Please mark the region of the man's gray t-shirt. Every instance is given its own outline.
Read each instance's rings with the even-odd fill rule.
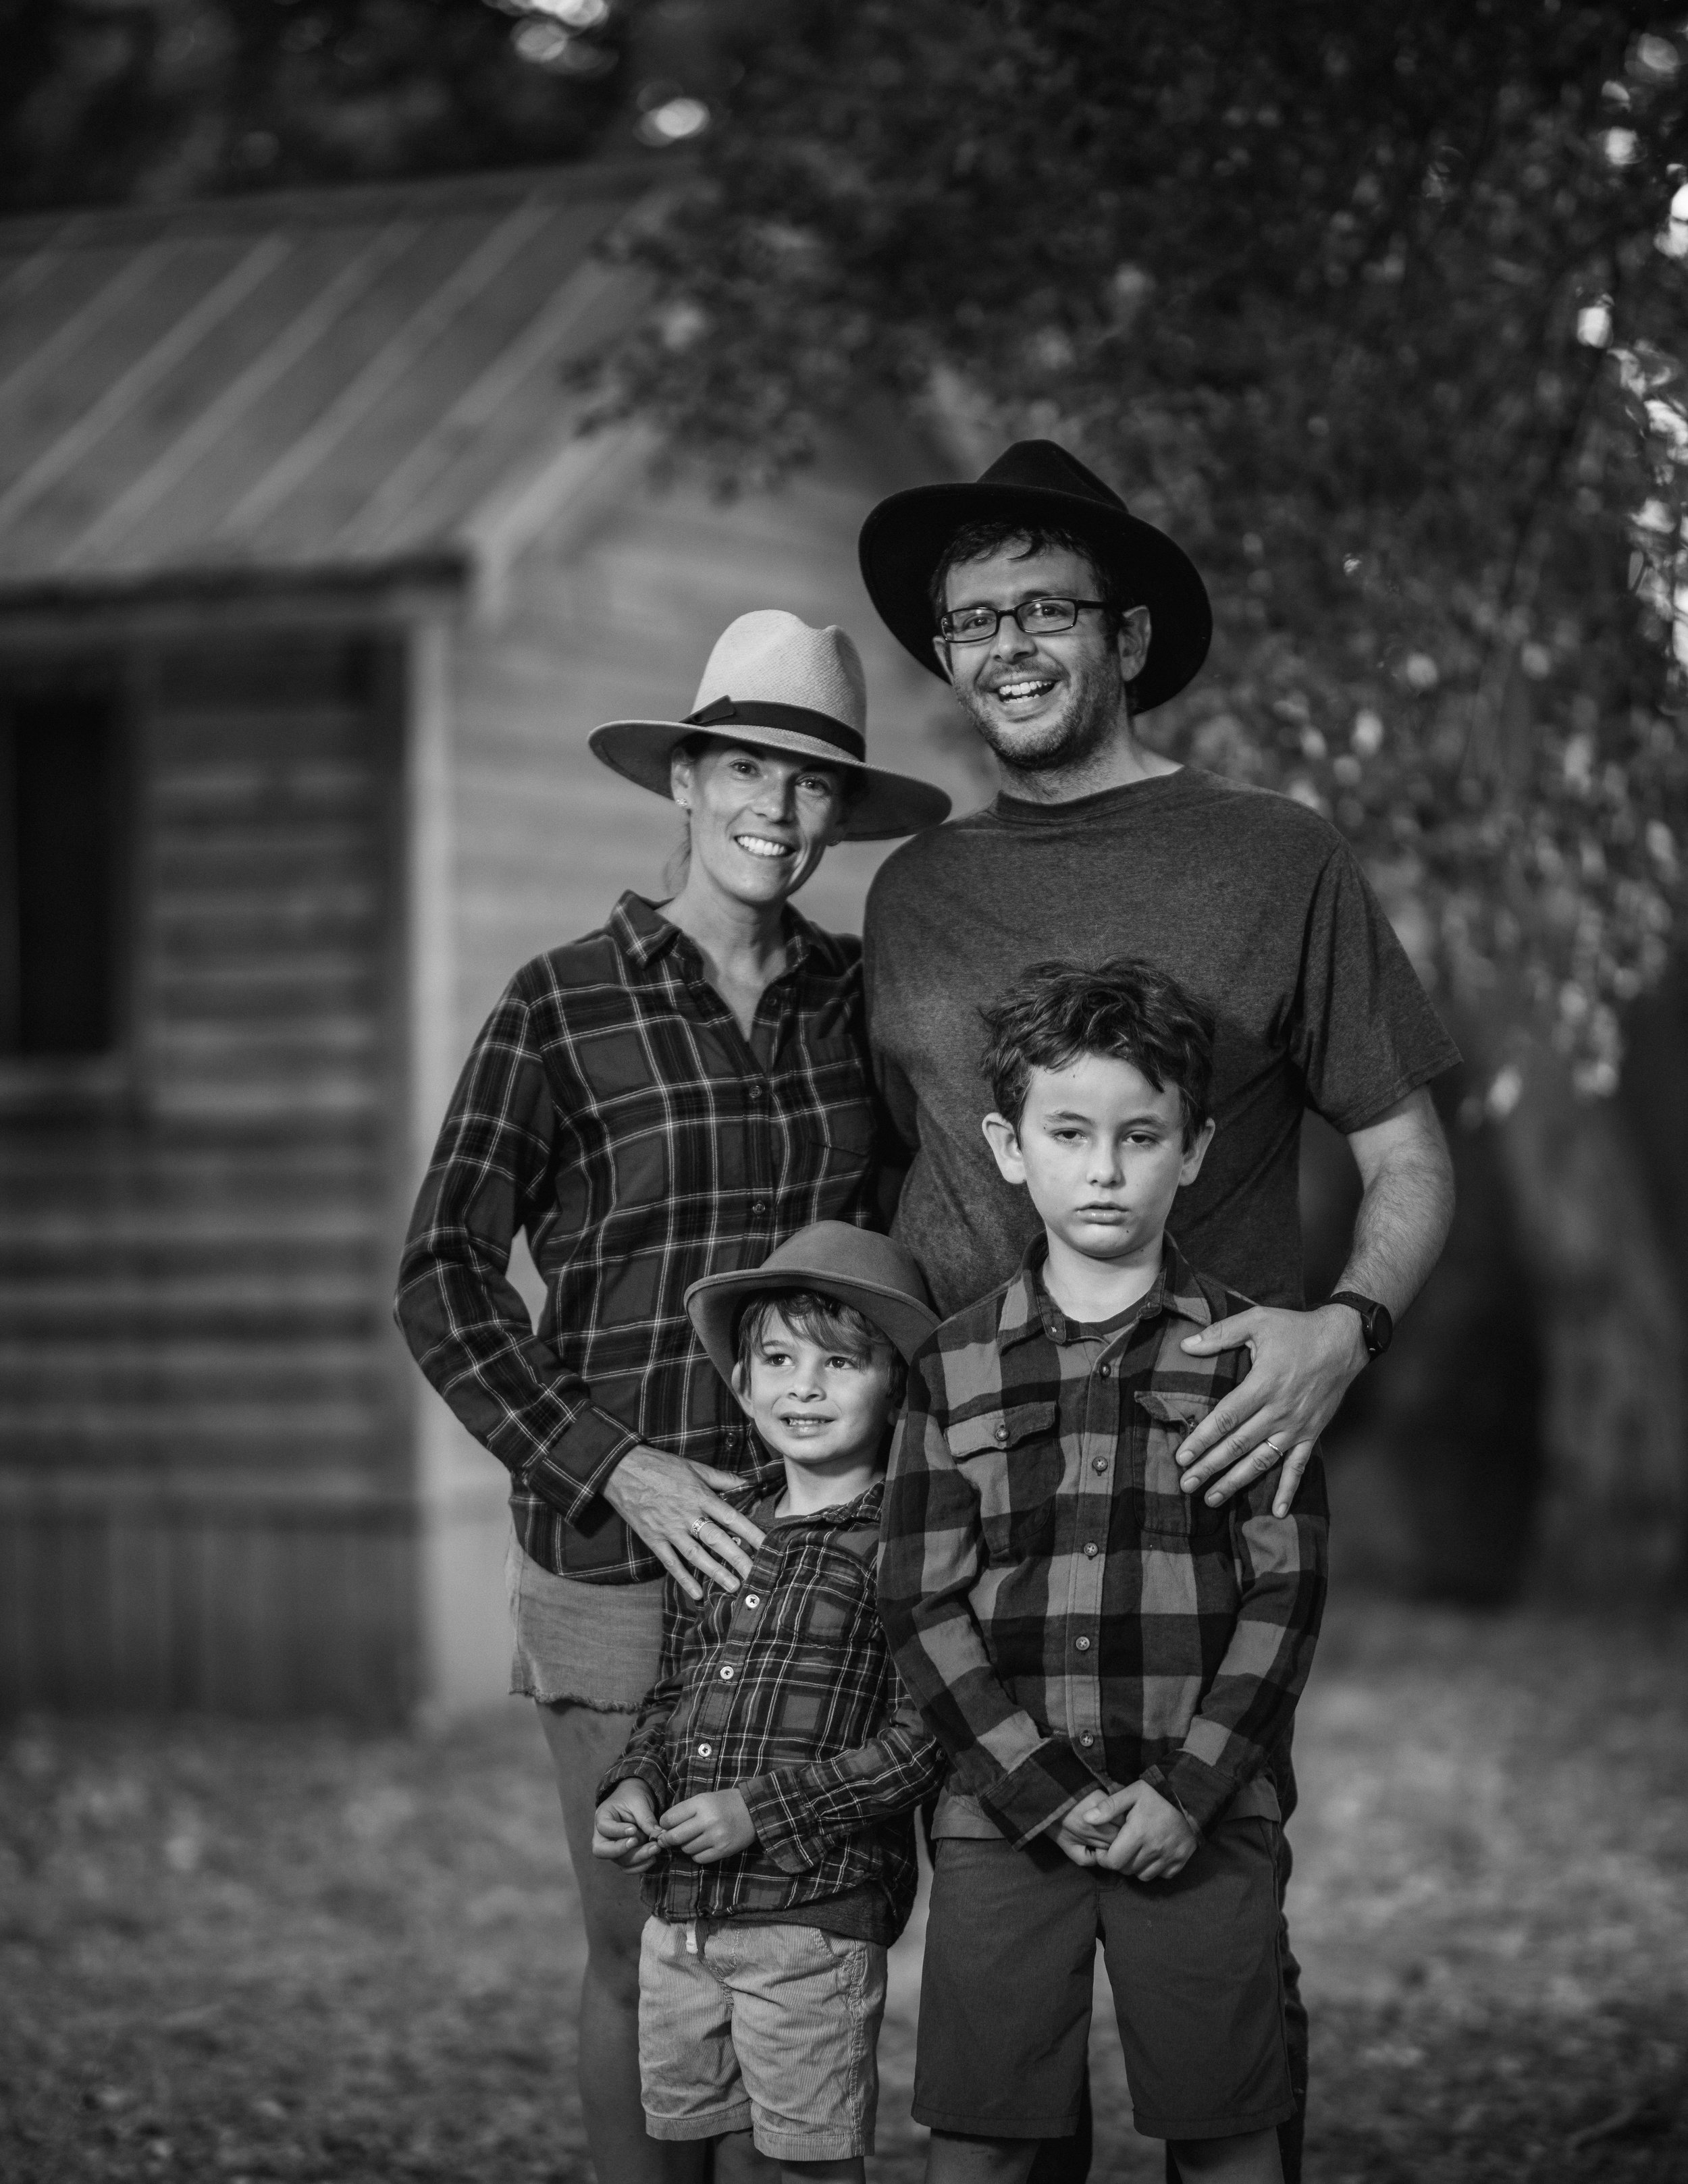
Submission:
[[[1002,1181],[979,1127],[990,1098],[978,1065],[985,1039],[978,1011],[1029,964],[1059,958],[1092,965],[1119,954],[1145,957],[1207,1004],[1217,1019],[1212,1099],[1218,1129],[1198,1180],[1175,1201],[1169,1225],[1192,1264],[1262,1303],[1297,1306],[1303,1301],[1297,1159],[1301,1110],[1311,1106],[1345,1134],[1363,1127],[1459,1059],[1350,848],[1329,823],[1292,800],[1188,768],[1083,799],[1049,806],[1001,797],[988,810],[912,838],[885,862],[870,890],[864,937],[869,1028],[881,1089],[897,1134],[914,1157],[894,1224],[948,1315],[1010,1278],[1037,1225],[1027,1195]]]

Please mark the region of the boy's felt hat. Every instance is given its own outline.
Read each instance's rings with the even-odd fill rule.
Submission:
[[[866,678],[856,645],[842,627],[813,628],[787,611],[761,609],[739,616],[721,634],[709,657],[690,712],[683,721],[620,720],[598,727],[588,745],[599,760],[636,784],[668,798],[672,753],[690,734],[702,733],[754,749],[771,749],[822,763],[841,776],[850,794],[840,834],[850,839],[891,838],[939,823],[950,813],[950,798],[934,784],[866,764]]]
[[[940,1323],[919,1268],[905,1249],[891,1239],[842,1222],[829,1220],[811,1224],[784,1241],[757,1268],[703,1278],[688,1287],[684,1301],[708,1357],[729,1382],[737,1362],[737,1323],[743,1307],[753,1296],[795,1290],[811,1290],[860,1311],[907,1360]]]
[[[904,490],[881,502],[869,513],[860,538],[860,560],[867,590],[883,620],[913,657],[933,675],[944,672],[934,648],[936,622],[930,600],[930,584],[951,539],[963,525],[991,520],[1059,528],[1083,538],[1100,563],[1111,571],[1127,600],[1150,610],[1149,655],[1130,686],[1134,711],[1143,712],[1175,695],[1195,676],[1207,655],[1214,622],[1204,581],[1181,548],[1159,529],[1132,514],[1122,497],[1057,443],[1033,439],[1012,444],[972,482],[935,484]]]

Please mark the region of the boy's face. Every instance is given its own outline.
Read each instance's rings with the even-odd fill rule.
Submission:
[[[892,1352],[888,1343],[864,1351],[850,1337],[822,1342],[791,1327],[778,1312],[771,1312],[751,1346],[748,1376],[735,1376],[738,1396],[765,1446],[788,1463],[816,1469],[846,1467],[876,1459],[883,1448],[891,1418]]]
[[[983,1128],[1004,1178],[1025,1187],[1050,1233],[1086,1258],[1110,1261],[1130,1259],[1156,1250],[1176,1192],[1197,1175],[1214,1127],[1211,1118],[1192,1144],[1185,1145],[1180,1095],[1171,1084],[1157,1090],[1133,1063],[1111,1056],[1085,1053],[1060,1069],[1033,1068],[1017,1129],[998,1113],[986,1117]]]

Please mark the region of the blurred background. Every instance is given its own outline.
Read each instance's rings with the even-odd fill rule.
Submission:
[[[1193,689],[1144,723],[1162,749],[1318,808],[1354,842],[1467,1059],[1438,1092],[1459,1167],[1460,1213],[1443,1266],[1333,1432],[1338,1618],[1308,1716],[1314,1979],[1345,1999],[1350,2091],[1327,2173],[1407,2176],[1506,2142],[1510,2175],[1663,2175],[1681,2156],[1688,1428],[1688,956],[1677,928],[1688,817],[1684,492],[1688,419],[1688,26],[1652,7],[1539,0],[1099,6],[1049,0],[0,0],[0,1703],[8,1713],[14,1970],[62,1984],[8,2175],[553,2173],[580,2159],[554,2046],[511,2019],[472,2083],[507,2135],[462,2139],[445,2058],[518,1959],[567,2016],[568,1895],[528,1737],[474,1712],[504,1688],[503,1476],[423,1389],[388,1319],[398,1235],[462,1053],[515,964],[598,922],[623,886],[658,894],[675,827],[586,754],[597,721],[684,709],[713,636],[752,605],[843,621],[864,645],[877,752],[977,806],[994,783],[953,705],[880,629],[855,572],[861,517],[897,486],[975,472],[1013,437],[1059,438],[1189,547],[1216,597],[1215,653]],[[323,2066],[308,2041],[220,2048],[231,1952],[274,1958],[267,1993],[322,1997],[373,2121],[311,2138],[287,2120]],[[1308,1117],[1303,1189],[1309,1294],[1332,1285],[1358,1190],[1342,1140]],[[415,2048],[351,2035],[368,1966],[454,1997]],[[852,930],[879,850],[834,851],[803,906]],[[1592,1858],[1605,1895],[1569,1940],[1559,1875]],[[208,1715],[362,1725],[211,1730]],[[437,1927],[426,1968],[404,1919],[422,1902]]]

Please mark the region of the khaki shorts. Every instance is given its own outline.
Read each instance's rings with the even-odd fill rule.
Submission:
[[[926,1942],[913,2117],[931,2129],[993,2138],[1066,2137],[1077,2128],[1088,2048],[1096,1942],[1102,1940],[1138,2132],[1167,2141],[1240,2136],[1275,2126],[1293,2116],[1279,1956],[1277,1824],[1260,1818],[1222,1820],[1175,1879],[1148,1884],[1075,1865],[1040,1838],[1022,1851],[1000,1840],[944,1838],[937,1843]]]
[[[547,1704],[579,1703],[593,1711],[632,1713],[656,1680],[660,1657],[663,1580],[617,1585],[592,1584],[551,1573],[526,1555],[513,1535],[506,1554],[506,1584],[514,1633],[510,1691]]]
[[[877,2042],[885,2002],[887,1951],[883,1945],[799,1925],[672,1925],[653,1916],[643,1929],[640,1959],[638,2039],[643,2100],[650,2137],[690,2141],[750,2129],[756,2149],[772,2159],[814,2161],[848,2159],[872,2152],[877,2094]]]

